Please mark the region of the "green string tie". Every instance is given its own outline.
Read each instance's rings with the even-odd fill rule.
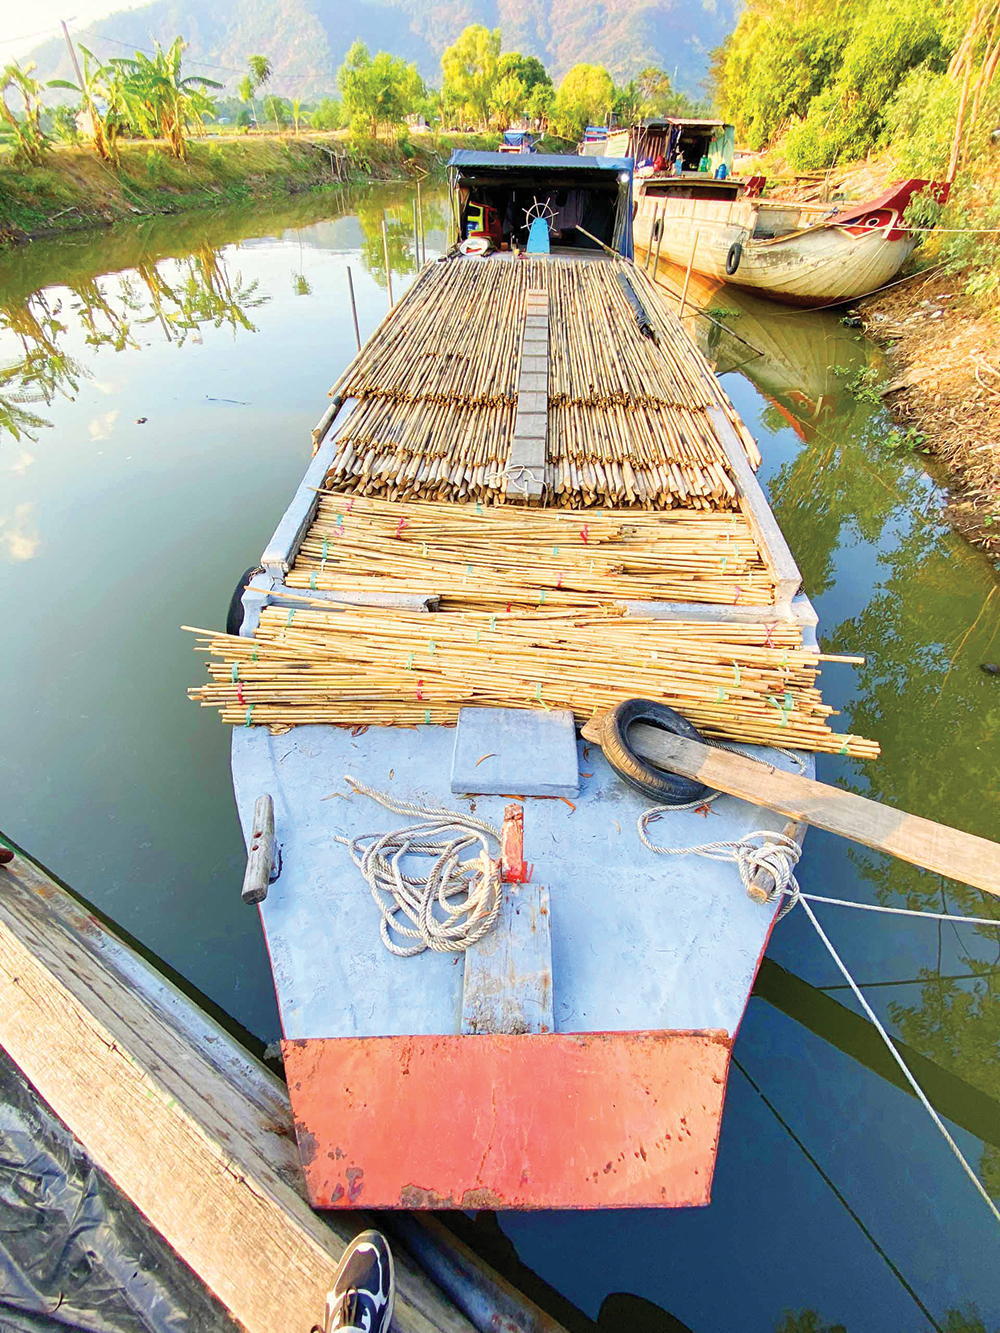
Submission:
[[[434,654],[436,647],[435,640],[429,640],[428,642],[430,654]]]
[[[848,739],[844,736],[838,754],[842,756],[848,756]]]
[[[724,553],[721,558],[721,569],[724,574],[726,572],[727,564],[727,557]]]
[[[554,556],[558,556],[560,547],[556,546],[552,546],[552,552]]]
[[[726,696],[725,691],[723,687],[719,686],[717,696],[716,702],[721,703],[725,700]]]
[[[786,690],[784,696],[784,707],[788,712],[793,711],[794,707],[794,702],[790,691]]]
[[[317,587],[317,575],[315,571],[313,571],[310,576],[310,588],[315,591]]]
[[[414,667],[413,666],[415,656],[415,652],[411,651],[408,655],[405,665],[405,669],[410,670]]]
[[[428,708],[425,712],[425,724],[430,726],[431,722],[431,718],[430,711]]]
[[[252,715],[255,705],[252,704],[247,707],[245,717],[245,726],[248,727],[252,725]]]
[[[329,547],[328,538],[324,536],[323,541],[321,564],[321,570],[325,569],[325,565],[328,555],[328,551]]]
[[[481,633],[480,629],[477,628],[475,635],[475,644],[480,642]]]
[[[547,590],[543,589],[540,591],[539,604],[544,604],[546,599],[546,591]]]
[[[476,512],[478,516],[482,516],[483,512],[481,503],[476,502]]]
[[[238,681],[239,677],[239,666],[238,662],[234,662],[232,666],[231,678],[234,683]]]
[[[258,661],[258,651],[256,647],[255,647],[251,655],[251,661]]]
[[[295,608],[291,608],[288,612],[286,623],[286,626],[291,626],[292,624],[293,617],[295,613]]]
[[[542,687],[541,683],[538,683],[536,692],[536,696],[539,703],[543,702],[542,701]]]
[[[775,696],[768,696],[768,701],[774,705],[781,715],[781,721],[779,725],[786,728],[788,719],[788,710],[779,702]]]
[[[739,666],[735,660],[731,662],[734,670],[734,684],[738,687],[741,681],[741,674]]]
[[[490,619],[490,623],[489,627],[491,631],[495,631],[496,627],[496,615],[492,615]]]
[[[426,559],[427,553],[427,546],[426,542],[421,542],[422,550],[422,554]]]

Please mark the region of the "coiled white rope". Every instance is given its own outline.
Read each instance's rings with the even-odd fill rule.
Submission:
[[[482,938],[495,926],[501,903],[499,863],[491,853],[490,839],[499,847],[500,833],[493,825],[460,812],[424,807],[395,799],[348,776],[344,777],[354,792],[368,797],[396,814],[422,816],[420,822],[386,834],[368,833],[349,838],[334,834],[334,840],[346,846],[370,889],[381,916],[380,936],[387,951],[398,957],[414,957],[429,949],[441,952],[462,952]],[[403,873],[400,862],[407,856],[433,857],[433,863],[424,877]],[[402,946],[393,940],[389,932],[418,943]],[[461,858],[478,846],[478,854]],[[409,920],[413,927],[402,924],[401,916]]]

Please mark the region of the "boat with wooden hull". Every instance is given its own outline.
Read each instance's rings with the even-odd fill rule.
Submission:
[[[874,754],[870,742],[833,734],[815,682],[821,659],[799,573],[754,477],[758,450],[702,356],[645,275],[630,262],[631,173],[628,161],[456,152],[451,165],[455,243],[485,206],[506,220],[502,248],[485,259],[452,255],[425,268],[331,391],[312,463],[244,593],[238,634],[199,631],[213,662],[194,698],[233,725],[232,777],[279,1001],[286,1075],[309,1197],[315,1208],[586,1208],[705,1205],[709,1202],[731,1051],[780,903],[763,889],[748,896],[733,864],[685,855],[692,844],[780,834],[782,815],[654,773],[658,800],[622,780],[622,763],[578,735],[579,726],[637,696],[675,710],[707,735],[742,745],[777,769],[812,771],[813,751]],[[549,218],[544,253],[517,254],[541,216]]]
[[[909,199],[929,186],[926,180],[899,181],[880,196],[861,204],[829,205],[765,199],[748,193],[745,182],[685,174],[679,177],[650,176],[639,183],[634,230],[638,249],[715,279],[781,301],[805,307],[851,301],[890,282],[911,254],[918,238],[902,221]]]

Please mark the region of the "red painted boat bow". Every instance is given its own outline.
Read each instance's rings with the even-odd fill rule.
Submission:
[[[724,1032],[656,1032],[304,1039],[281,1044],[310,1203],[317,1208],[595,1208],[705,1205],[709,1202],[731,1044]]]

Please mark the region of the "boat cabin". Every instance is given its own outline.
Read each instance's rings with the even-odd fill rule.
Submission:
[[[541,253],[601,252],[604,246],[627,258],[632,258],[632,162],[625,158],[455,150],[449,163],[454,241],[460,245],[471,242],[485,248],[478,251],[529,251]]]
[[[533,153],[537,151],[535,147],[534,138],[530,132],[517,130],[506,130],[503,135],[499,148],[499,152],[508,154],[517,153]]]
[[[647,171],[671,171],[679,154],[683,158],[683,172],[713,175],[723,163],[728,176],[732,174],[735,149],[735,128],[720,120],[667,117],[648,120],[609,136],[605,146],[605,153],[633,157],[637,174]]]

